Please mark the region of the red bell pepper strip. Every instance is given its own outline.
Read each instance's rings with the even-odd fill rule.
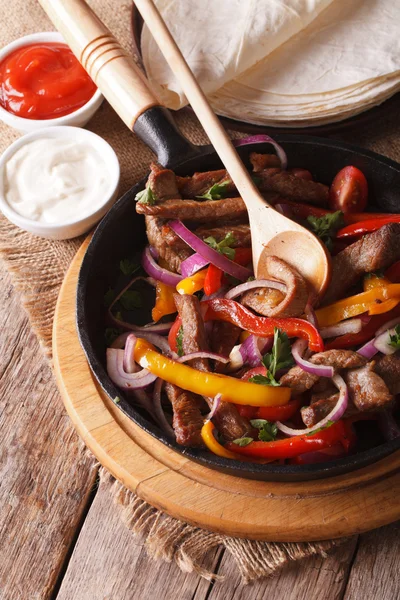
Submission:
[[[387,269],[385,273],[385,277],[393,283],[400,283],[400,260],[392,265]]]
[[[207,311],[205,315],[205,320],[220,320],[232,323],[253,334],[259,336],[267,337],[274,335],[274,329],[278,328],[290,337],[300,337],[307,340],[311,350],[316,352],[323,351],[324,346],[321,336],[315,327],[310,323],[302,319],[294,318],[270,318],[257,316],[245,307],[233,300],[222,298],[216,298],[211,300],[206,301],[207,307]]]
[[[206,295],[208,296],[218,291],[221,287],[222,283],[223,271],[211,263],[208,267],[205,279],[203,288]]]
[[[301,405],[301,399],[297,398],[292,400],[286,405],[274,407],[264,407],[242,406],[237,405],[238,410],[240,415],[248,420],[255,419],[264,419],[270,421],[285,421],[291,419],[299,409]]]
[[[333,446],[339,441],[347,451],[353,440],[348,438],[348,432],[343,421],[341,420],[332,425],[313,434],[309,435],[301,435],[273,441],[269,442],[254,441],[245,446],[240,446],[231,442],[224,446],[228,450],[249,457],[261,458],[282,459],[292,458],[296,456],[310,452],[318,451]]]
[[[235,256],[233,260],[236,263],[243,266],[246,266],[252,262],[252,249],[247,247],[242,247],[244,248],[236,248],[235,251]]]
[[[400,317],[400,304],[392,310],[382,314],[372,316],[370,320],[362,329],[359,333],[353,334],[345,334],[325,343],[325,350],[336,349],[344,349],[363,345],[365,343],[374,337],[377,330],[386,323],[395,318]]]
[[[400,213],[395,215],[388,215],[384,217],[374,218],[376,219],[370,219],[355,223],[356,224],[351,224],[341,229],[337,232],[336,237],[339,239],[351,237],[359,237],[365,234],[370,233],[376,231],[386,224],[396,222],[400,222]]]
[[[182,320],[180,316],[177,316],[175,321],[170,330],[168,336],[168,341],[170,348],[173,352],[178,353],[177,342],[177,336],[182,325]]]
[[[321,217],[327,214],[331,214],[335,211],[304,204],[291,201],[285,199],[279,204],[284,207],[287,206],[291,214],[294,218],[305,219],[309,216]],[[386,219],[390,218],[390,222],[394,222],[399,220],[400,216],[398,213],[391,214],[389,213],[348,213],[343,215],[344,223],[347,225],[353,224],[369,220]]]

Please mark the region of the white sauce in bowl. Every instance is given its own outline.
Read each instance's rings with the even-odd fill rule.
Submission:
[[[103,158],[93,145],[89,142],[66,137],[49,137],[35,140],[27,143],[16,151],[6,163],[3,177],[5,199],[11,208],[20,215],[28,219],[49,224],[66,223],[80,219],[92,213],[104,203],[104,197],[110,193],[109,171]]]

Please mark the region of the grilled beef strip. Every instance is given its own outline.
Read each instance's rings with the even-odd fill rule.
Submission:
[[[379,357],[376,361],[375,367],[375,371],[385,382],[391,394],[395,395],[400,394],[400,353],[389,355]]]
[[[151,163],[150,167],[151,171],[147,183],[147,187],[150,187],[157,202],[162,202],[168,199],[175,198],[179,198],[180,194],[177,185],[175,173],[171,170],[163,167],[157,163]]]
[[[309,406],[301,407],[301,413],[302,419],[306,427],[311,427],[318,423],[323,419],[329,414],[336,404],[339,398],[339,392],[329,396],[318,400],[314,402]]]
[[[173,412],[173,422],[172,424],[178,444],[188,447],[200,447],[204,446],[201,436],[201,431],[203,424],[203,417],[200,410],[203,403],[202,399],[170,383],[165,383],[165,390],[172,406]]]
[[[324,304],[328,304],[342,297],[347,290],[352,287],[363,274],[373,272],[380,269],[384,269],[400,259],[400,223],[390,223],[382,227],[378,230],[365,236],[361,239],[347,247],[333,258],[332,265],[332,277],[329,289],[324,299]]]
[[[196,296],[175,294],[174,298],[177,309],[182,320],[183,336],[183,348],[184,354],[189,354],[195,352],[208,350],[207,339],[204,326],[204,322],[201,313],[199,300]],[[244,436],[249,433],[252,429],[248,421],[242,418],[234,405],[226,402],[221,402],[214,418],[216,425],[223,436],[228,442]],[[208,371],[209,369],[208,359],[197,359],[187,363],[199,370]],[[205,398],[211,408],[214,399]]]
[[[332,366],[337,371],[344,369],[354,369],[366,365],[366,359],[354,351],[348,350],[329,350],[314,355],[309,359],[313,364]],[[290,387],[293,391],[293,395],[298,395],[312,388],[321,377],[308,373],[297,366],[290,369],[286,374],[281,377],[280,382],[282,386]]]
[[[229,175],[225,169],[220,169],[222,170],[208,171],[209,172],[196,173],[192,176],[182,177],[177,176],[177,185],[182,197],[190,199],[194,199],[204,194],[214,185],[218,183],[222,183],[226,181],[230,182],[225,189],[225,195],[229,194],[233,194],[237,191],[234,185],[230,180]]]
[[[390,392],[383,379],[378,374],[374,372],[375,365],[375,361],[372,361],[361,368],[350,370],[344,374],[344,378],[348,386],[350,399],[360,412],[373,411],[379,410],[387,407],[393,403],[393,396]]]
[[[267,317],[288,317],[299,316],[303,314],[307,303],[309,294],[306,282],[299,272],[284,261],[274,256],[268,256],[265,261],[265,269],[267,273],[272,279],[280,281],[286,284],[286,295],[272,288],[256,288],[245,293],[242,297],[242,304]]]
[[[235,240],[231,246],[232,248],[247,247],[251,247],[251,241],[250,228],[248,224],[239,224],[235,225],[223,225],[219,227],[214,227],[204,226],[197,228],[192,232],[202,239],[209,237],[214,237],[217,243],[224,239],[228,233],[232,233]],[[180,249],[185,249],[189,248],[187,244],[166,224],[162,227],[162,234],[164,239],[168,245],[172,246],[175,250]]]
[[[136,209],[139,214],[155,216],[162,218],[188,220],[197,223],[208,222],[212,220],[217,221],[218,219],[233,220],[247,217],[247,210],[243,200],[239,197],[234,197],[214,201],[210,200],[203,201],[174,199],[167,200],[161,204],[150,205],[137,203]]]
[[[235,325],[228,322],[216,321],[213,324],[210,340],[211,351],[222,356],[229,356],[232,349],[238,342],[241,331],[241,329]],[[215,372],[224,373],[227,366],[222,363],[216,362]]]
[[[253,172],[258,173],[268,168],[281,168],[281,162],[278,156],[273,154],[261,154],[254,152],[250,156],[250,160],[253,167]]]
[[[164,261],[167,268],[176,273],[180,273],[181,262],[190,256],[194,252],[187,246],[184,248],[175,248],[170,246],[166,241],[163,235],[163,229],[164,221],[161,219],[156,217],[146,216],[145,219],[147,237],[150,245],[156,249],[160,258]]]
[[[293,174],[276,167],[270,167],[260,170],[260,161],[256,153],[250,154],[250,161],[252,162],[254,171],[260,180],[257,184],[260,191],[275,192],[290,200],[324,206],[328,204],[329,190],[328,186],[321,183],[310,180],[303,179]]]

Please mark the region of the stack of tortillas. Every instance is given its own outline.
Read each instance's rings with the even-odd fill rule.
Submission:
[[[314,126],[346,119],[382,102],[400,90],[400,0],[155,0],[178,44],[217,113],[231,118],[261,125],[299,127]],[[143,61],[149,79],[161,101],[170,108],[178,109],[188,104],[185,96],[145,25],[141,42]]]

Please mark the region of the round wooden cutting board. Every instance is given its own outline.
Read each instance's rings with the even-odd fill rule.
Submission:
[[[104,394],[91,372],[79,342],[75,321],[75,302],[78,273],[87,244],[87,240],[77,254],[66,276],[59,296],[54,322],[53,338],[54,368],[59,388],[69,415],[83,440],[100,462],[121,482],[141,498],[172,516],[196,526],[237,537],[273,541],[311,541],[341,537],[382,526],[400,518],[400,451],[375,464],[348,474],[317,481],[293,483],[251,481],[216,472],[191,461],[181,454],[169,449],[137,426]]]

